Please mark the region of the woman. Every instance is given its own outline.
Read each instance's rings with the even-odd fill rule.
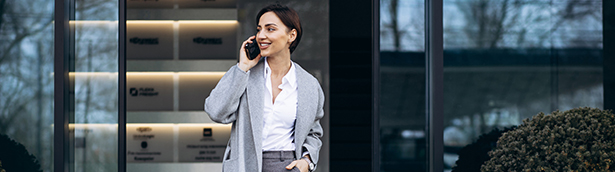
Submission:
[[[206,100],[204,108],[212,120],[219,123],[232,123],[231,136],[224,155],[223,164],[223,171],[234,172],[259,171],[267,172],[288,171],[297,171],[306,172],[314,170],[319,157],[319,153],[322,143],[320,139],[323,133],[320,121],[324,114],[324,94],[317,80],[297,64],[291,61],[291,54],[297,46],[301,38],[302,28],[297,13],[288,7],[277,4],[265,7],[258,14],[256,19],[258,33],[242,43],[239,63],[228,70]],[[252,60],[248,59],[244,49],[246,43],[253,43],[252,38],[257,42],[261,53]]]

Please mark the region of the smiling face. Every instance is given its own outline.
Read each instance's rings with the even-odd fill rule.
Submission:
[[[259,43],[259,47],[261,51],[261,56],[265,57],[265,56],[269,57],[286,56],[290,57],[290,52],[289,47],[296,37],[296,30],[294,29],[291,30],[286,26],[283,23],[275,13],[271,12],[265,12],[261,17],[258,24],[257,29],[258,30],[256,38],[257,42]]]

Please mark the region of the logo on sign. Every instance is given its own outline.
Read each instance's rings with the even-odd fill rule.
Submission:
[[[142,132],[147,132],[152,131],[152,128],[150,127],[141,127],[137,128],[137,131]]]
[[[134,136],[133,134],[133,139],[142,140],[146,140],[151,139],[155,137],[153,134],[135,134]],[[150,127],[138,127],[136,130],[140,133],[148,132],[152,131],[152,128]]]
[[[203,128],[203,137],[205,137],[199,140],[202,141],[216,141],[212,138],[213,134],[212,128]]]
[[[158,92],[156,92],[154,88],[130,88],[129,92],[131,96],[135,97],[136,96],[156,96],[160,93]]]
[[[145,149],[146,148],[148,147],[148,143],[146,141],[142,141],[141,144],[141,148]]]
[[[130,91],[129,92],[131,96],[137,96],[138,94],[138,90],[135,88],[130,88]]]
[[[158,38],[142,38],[134,37],[129,40],[130,43],[142,45],[144,44],[149,45],[155,45],[159,44]]]
[[[222,44],[222,38],[209,38],[195,37],[197,38],[193,38],[193,42],[199,44],[209,44],[218,45]]]
[[[210,128],[204,128],[203,132],[203,136],[206,137],[211,137],[212,135],[212,129]]]

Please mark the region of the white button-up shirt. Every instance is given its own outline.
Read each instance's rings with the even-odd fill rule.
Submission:
[[[283,91],[281,91],[273,102],[271,75],[271,71],[266,58],[265,60],[264,77],[266,81],[265,83],[267,88],[264,94],[264,105],[262,141],[262,145],[263,151],[295,151],[294,136],[294,131],[297,108],[297,87],[295,67],[294,63],[292,63],[289,71],[282,79],[282,83],[277,87]]]

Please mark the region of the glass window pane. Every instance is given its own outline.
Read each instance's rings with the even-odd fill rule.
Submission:
[[[380,171],[427,171],[426,157],[425,104],[425,77],[424,12],[425,5],[423,0],[380,0],[380,82],[379,98],[380,142]]]
[[[540,112],[549,113],[556,110],[565,110],[584,106],[603,108],[603,97],[602,52],[603,47],[602,32],[602,0],[596,0],[536,0],[532,1],[520,0],[444,0],[444,153],[444,166],[449,170],[454,166],[460,149],[478,139],[479,136],[494,129],[519,125],[523,119],[536,115]]]
[[[13,141],[24,146],[25,150],[16,146],[6,146],[0,147],[0,159],[3,169],[7,171],[20,171],[26,169],[39,169],[45,171],[51,171],[53,167],[53,99],[54,95],[53,88],[53,51],[54,35],[53,31],[54,1],[50,0],[32,0],[28,1],[14,0],[1,0],[0,5],[0,145],[6,145]],[[26,152],[34,156],[38,162],[28,159],[21,158],[16,155]]]
[[[117,171],[118,167],[117,149],[118,137],[117,125],[118,115],[118,13],[118,0],[73,0],[69,3],[74,4],[71,8],[74,13],[70,18],[70,63],[69,67],[70,75],[70,102],[65,102],[70,105],[69,113],[70,117],[69,133],[70,141],[70,171]]]

